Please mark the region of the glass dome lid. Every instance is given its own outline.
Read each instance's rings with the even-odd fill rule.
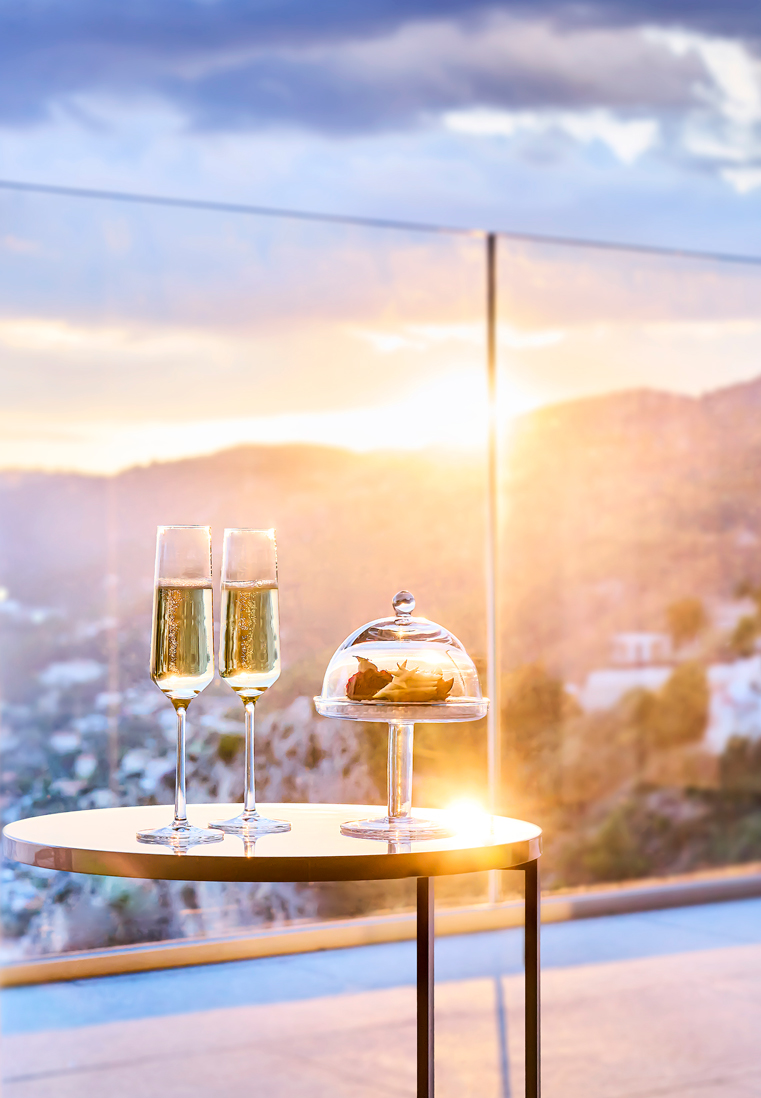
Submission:
[[[454,634],[426,618],[414,617],[415,599],[408,591],[399,591],[393,599],[394,616],[374,620],[352,633],[336,651],[327,668],[320,697],[315,699],[316,710],[323,715],[366,721],[412,720],[418,722],[466,721],[479,718],[486,713],[488,701],[482,697],[477,671],[465,648]]]

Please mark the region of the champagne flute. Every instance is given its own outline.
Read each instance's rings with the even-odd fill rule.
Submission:
[[[254,713],[256,700],[280,677],[278,587],[275,530],[225,529],[224,537],[221,586],[221,618],[219,660],[220,675],[241,698],[245,712],[245,779],[243,812],[230,820],[213,822],[210,826],[245,838],[290,830],[290,823],[261,817],[256,808],[254,758]]]
[[[217,841],[224,837],[217,832],[192,826],[187,819],[185,768],[186,711],[189,704],[214,679],[211,559],[211,534],[209,526],[158,526],[157,536],[151,656],[151,678],[173,704],[177,717],[177,753],[174,819],[171,826],[138,831],[137,837],[140,842],[170,845],[180,850],[197,843]]]

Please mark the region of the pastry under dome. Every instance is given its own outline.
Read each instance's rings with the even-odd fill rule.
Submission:
[[[425,618],[412,616],[416,601],[408,591],[399,591],[393,600],[394,616],[374,620],[355,631],[339,647],[328,665],[321,694],[314,702],[321,715],[372,722],[407,721],[431,723],[474,720],[486,713],[488,702],[482,696],[476,668],[461,642],[449,631]]]

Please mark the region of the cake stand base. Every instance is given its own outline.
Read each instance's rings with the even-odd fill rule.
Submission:
[[[408,815],[400,817],[391,817],[387,816],[372,820],[349,821],[341,824],[341,833],[352,837],[399,842],[422,841],[446,838],[453,834],[452,830],[430,821]]]

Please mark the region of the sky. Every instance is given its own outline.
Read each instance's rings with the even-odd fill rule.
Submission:
[[[601,3],[478,3],[473,0],[372,0],[368,3],[240,0],[169,0],[105,6],[100,0],[6,0],[0,7],[0,156],[4,177],[168,193],[429,221],[724,250],[761,252],[758,211],[761,200],[761,13],[745,1],[624,0]]]
[[[90,0],[0,0],[0,179],[149,193],[424,222],[761,256],[761,10],[750,4],[635,0],[601,3],[476,3],[471,0],[342,2],[189,0],[107,5]],[[483,252],[480,240],[334,229],[0,192],[0,363],[6,398],[0,411],[0,465],[101,470],[216,448],[228,441],[331,440],[359,448],[382,445],[475,444],[483,436]],[[505,244],[501,254],[503,395],[509,415],[549,401],[642,384],[693,394],[754,375],[761,347],[755,270]]]

